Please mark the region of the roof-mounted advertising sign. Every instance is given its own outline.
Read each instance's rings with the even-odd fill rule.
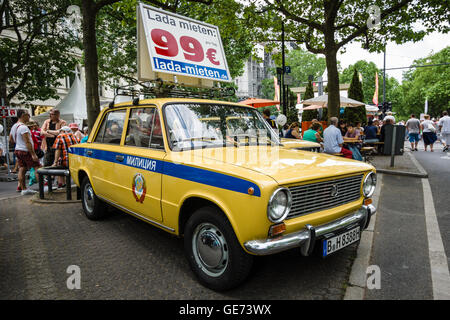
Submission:
[[[165,11],[140,3],[138,9],[137,17],[138,29],[138,76],[140,80],[152,80],[158,78],[169,81],[191,85],[212,86],[213,81],[231,81],[228,67],[218,27]]]

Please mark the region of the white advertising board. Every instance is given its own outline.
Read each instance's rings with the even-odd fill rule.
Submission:
[[[218,27],[165,11],[140,3],[137,10],[138,36],[138,80],[152,80],[158,78],[165,80],[191,85],[212,86],[213,81],[231,81],[228,67]]]

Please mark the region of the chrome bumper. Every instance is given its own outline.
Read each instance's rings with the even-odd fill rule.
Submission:
[[[363,206],[358,210],[344,217],[338,219],[326,224],[316,227],[308,225],[300,231],[284,235],[280,237],[254,240],[249,241],[244,244],[245,248],[251,253],[257,255],[269,255],[297,247],[300,247],[302,254],[306,256],[310,255],[314,247],[315,240],[320,237],[332,233],[337,232],[350,226],[359,224],[362,230],[366,229],[370,222],[370,216],[376,213],[376,208],[372,205]]]

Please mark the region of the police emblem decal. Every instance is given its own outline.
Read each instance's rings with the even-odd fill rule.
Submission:
[[[143,203],[144,199],[145,199],[146,189],[146,185],[145,181],[143,177],[140,173],[138,173],[133,177],[132,186],[132,191],[133,195],[137,202]]]

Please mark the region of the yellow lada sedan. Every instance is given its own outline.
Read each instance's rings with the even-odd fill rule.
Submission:
[[[95,220],[106,216],[105,204],[109,204],[161,229],[184,238],[185,252],[191,268],[201,283],[214,290],[225,290],[239,285],[250,273],[254,255],[268,255],[295,248],[303,255],[310,255],[314,248],[325,257],[359,240],[362,230],[368,226],[371,217],[376,211],[370,200],[375,188],[376,176],[374,168],[364,163],[323,154],[286,148],[258,111],[253,108],[229,102],[206,100],[170,98],[141,100],[119,104],[103,109],[96,122],[87,142],[70,147],[69,164],[72,177],[81,190],[83,210],[89,219]],[[243,120],[232,126],[226,125],[230,118]],[[205,121],[209,116],[215,121]]]

